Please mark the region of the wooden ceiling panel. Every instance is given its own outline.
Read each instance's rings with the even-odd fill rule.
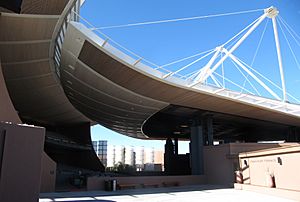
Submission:
[[[0,41],[6,42],[13,41],[32,41],[50,39],[52,38],[53,31],[58,20],[58,18],[34,18],[30,17],[30,18],[25,16],[23,17],[16,17],[13,15],[5,16],[7,15],[2,15],[0,18],[0,27],[4,27],[6,28],[5,32],[0,32]]]
[[[120,117],[125,117],[123,118],[131,117],[135,119],[139,119],[143,120],[149,117],[152,113],[135,113],[135,111],[130,108],[133,107],[129,105],[125,108],[118,108],[110,106],[110,102],[107,102],[103,99],[96,102],[96,100],[92,100],[80,94],[73,91],[72,92],[72,98],[70,99],[73,104],[73,102],[82,103],[80,104],[86,106],[89,108],[93,111],[94,111],[105,114],[112,114],[113,116]],[[71,97],[70,95],[69,98]]]
[[[60,15],[65,7],[69,0],[23,0],[21,8],[21,13],[26,14],[36,14],[55,15]]]
[[[71,93],[71,95],[74,91],[80,93],[88,99],[94,100],[95,102],[99,101],[100,102],[107,103],[114,108],[129,109],[133,108],[135,112],[145,113],[147,114],[152,113],[159,110],[164,107],[164,106],[160,108],[156,107],[157,106],[153,107],[151,105],[147,105],[143,104],[144,99],[143,101],[141,98],[141,102],[138,103],[134,103],[134,101],[127,100],[104,93],[100,90],[96,90],[95,88],[91,88],[91,87],[72,79],[70,76],[70,78],[66,77],[67,80],[63,80],[62,83],[67,94]],[[68,81],[72,82],[72,84],[71,85]]]
[[[47,60],[34,61],[27,63],[18,63],[7,65],[3,65],[3,73],[4,71],[6,81],[14,79],[17,79],[31,77],[36,77],[42,75],[48,74],[52,72],[50,66],[49,61],[50,63],[49,59],[45,59]]]
[[[300,119],[294,116],[252,105],[233,100],[216,95],[214,95],[199,91],[195,89],[190,89],[172,84],[149,75],[136,70],[111,57],[87,41],[85,41],[78,58],[100,74],[113,82],[138,94],[157,100],[166,102],[171,104],[195,108],[216,112],[223,113],[256,119],[300,126]],[[123,79],[128,76],[129,79]]]
[[[97,89],[114,97],[117,97],[123,100],[134,103],[139,104],[143,103],[141,104],[148,106],[154,107],[161,108],[167,104],[159,102],[157,100],[153,100],[147,97],[144,97],[139,94],[134,93],[131,91],[118,85],[117,85],[103,77],[101,75],[91,71],[87,70],[87,68],[77,62],[73,75],[89,86],[91,86]],[[69,72],[72,74],[72,71]],[[65,75],[64,73],[61,75]]]
[[[45,59],[49,58],[49,52],[50,42],[43,42],[45,43],[23,44],[0,44],[0,49],[1,61],[4,66],[5,64],[6,63],[11,63],[22,62],[41,59]]]
[[[8,88],[11,89],[17,93],[19,91],[24,91],[33,89],[37,88],[41,88],[54,85],[57,84],[57,83],[53,77],[54,77],[54,75],[50,73],[51,74],[42,75],[38,77],[25,79],[19,79],[6,81]]]

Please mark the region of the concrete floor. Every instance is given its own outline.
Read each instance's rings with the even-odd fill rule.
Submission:
[[[239,201],[248,202],[268,201],[277,202],[291,202],[291,200],[286,199],[252,192],[240,190],[236,190],[232,188],[226,188],[218,186],[208,185],[198,185],[196,186],[175,187],[165,188],[137,189],[126,190],[122,190],[114,192],[97,191],[89,192],[75,192],[53,193],[44,193],[40,194],[40,198],[39,202],[53,202],[60,201],[77,202],[81,201],[86,202],[136,202],[140,201],[151,202],[184,202],[203,201],[214,202],[218,201],[231,202],[241,202]]]

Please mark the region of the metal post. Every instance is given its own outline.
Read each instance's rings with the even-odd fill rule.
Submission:
[[[202,77],[199,81],[192,85],[195,85],[199,83],[201,83],[207,79],[222,63],[226,60],[229,55],[230,54],[238,48],[241,44],[254,30],[269,14],[268,11],[270,8],[266,10],[265,11],[265,12],[253,26],[246,32],[243,36],[225,55],[225,56],[220,59],[212,68],[207,74]]]
[[[208,70],[210,70],[210,68],[217,58],[222,48],[221,47],[217,47],[216,50],[215,54],[212,57],[207,64],[203,67],[203,71],[201,71],[197,77],[195,79],[196,83],[199,79],[200,81],[202,77],[207,74]]]
[[[178,138],[174,138],[174,151],[175,155],[178,155]]]
[[[207,125],[207,131],[208,141],[208,145],[213,145],[213,116],[211,115],[207,115],[206,121]]]
[[[280,46],[279,40],[277,27],[276,20],[276,15],[272,17],[273,28],[275,40],[277,53],[278,61],[280,72],[282,88],[283,98],[283,102],[285,102],[287,101],[286,90],[284,75],[282,63],[281,51]],[[277,13],[278,15],[278,10]]]
[[[274,92],[262,81],[254,74],[243,65],[234,55],[230,53],[224,48],[223,51],[238,65],[245,71],[254,79],[270,93],[275,98],[279,100],[280,100],[280,97]]]
[[[202,127],[198,125],[199,126],[192,126],[191,129],[191,142],[190,146],[191,164],[191,171],[192,175],[200,175],[204,174],[204,167],[203,162],[204,164],[203,149],[203,136]]]

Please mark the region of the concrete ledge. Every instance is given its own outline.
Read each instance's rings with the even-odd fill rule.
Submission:
[[[300,197],[300,191],[290,190],[275,188],[271,188],[259,186],[252,185],[246,184],[239,184],[235,183],[234,186],[235,189],[242,190],[251,191],[264,194],[280,197],[293,200],[299,201]]]

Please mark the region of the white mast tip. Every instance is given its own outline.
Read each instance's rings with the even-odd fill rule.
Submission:
[[[272,18],[277,16],[279,12],[277,8],[272,6],[268,8],[263,11],[268,14],[267,16],[268,18]]]

